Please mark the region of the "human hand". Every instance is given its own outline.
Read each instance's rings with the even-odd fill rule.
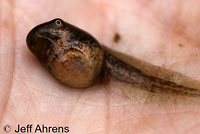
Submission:
[[[58,82],[42,67],[38,61],[28,49],[25,40],[26,36],[30,29],[43,22],[59,17],[68,22],[87,31],[96,37],[98,41],[116,50],[129,55],[156,65],[182,73],[194,79],[199,80],[199,48],[198,44],[199,30],[199,1],[172,1],[164,2],[156,0],[152,1],[133,1],[129,0],[123,1],[91,1],[87,0],[83,1],[55,1],[51,0],[47,1],[28,1],[22,0],[12,1],[1,0],[0,45],[0,78],[1,82],[0,109],[0,117],[1,125],[10,124],[13,130],[17,128],[17,124],[26,126],[28,124],[44,124],[47,126],[69,126],[70,133],[117,133],[135,134],[150,133],[181,133],[198,133],[200,129],[198,126],[199,120],[199,112],[198,99],[191,103],[179,102],[184,99],[169,101],[172,103],[160,103],[161,98],[168,99],[169,95],[164,95],[158,98],[154,98],[147,92],[113,81],[106,84],[98,84],[86,89],[74,89],[63,85]],[[113,36],[118,32],[121,36],[121,40],[117,43],[113,43]]]

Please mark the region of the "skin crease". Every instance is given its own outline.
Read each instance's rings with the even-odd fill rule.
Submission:
[[[56,81],[40,64],[34,56],[27,50],[25,39],[28,32],[33,26],[54,18],[59,17],[89,32],[105,45],[113,49],[148,62],[152,64],[176,71],[191,77],[192,79],[200,80],[199,61],[199,16],[199,6],[200,2],[195,0],[189,1],[168,0],[167,2],[156,0],[149,1],[145,0],[139,1],[125,0],[116,2],[112,1],[63,1],[59,2],[53,1],[29,1],[21,0],[13,1],[1,0],[0,5],[0,62],[0,83],[1,87],[0,102],[0,115],[1,127],[5,124],[11,124],[14,130],[17,124],[26,125],[29,123],[61,126],[68,125],[72,134],[79,133],[87,134],[90,133],[95,134],[102,133],[109,134],[114,133],[119,134],[123,133],[130,134],[152,134],[169,133],[184,134],[195,134],[200,132],[199,121],[200,123],[199,101],[191,101],[190,104],[170,105],[173,103],[158,106],[159,101],[154,101],[156,104],[148,103],[149,94],[132,88],[126,85],[121,86],[119,82],[112,81],[103,85],[99,84],[85,90],[72,89],[65,86]],[[121,34],[121,40],[117,44],[113,42],[113,35],[117,32]],[[137,91],[130,94],[129,89]],[[164,98],[169,96],[163,95]],[[0,129],[1,134],[3,129]]]

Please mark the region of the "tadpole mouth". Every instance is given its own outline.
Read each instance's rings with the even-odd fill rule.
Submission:
[[[53,42],[52,38],[49,37],[49,35],[48,31],[43,29],[41,31],[38,26],[34,28],[28,33],[28,34],[26,38],[26,42],[29,49],[33,52],[34,49],[44,48],[46,45],[46,47],[48,46],[49,48],[54,46],[54,42]]]
[[[26,38],[26,42],[29,49],[31,50],[31,47],[32,45],[35,40],[35,36],[32,31],[32,29],[28,34]]]
[[[44,64],[48,63],[48,59],[49,59],[48,53],[54,48],[54,44],[53,40],[49,37],[47,31],[48,33],[47,29],[41,29],[43,28],[36,26],[38,27],[33,28],[28,34],[26,38],[26,40],[27,46],[32,53],[37,57],[42,64]]]

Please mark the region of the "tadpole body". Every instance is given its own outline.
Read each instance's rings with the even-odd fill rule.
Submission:
[[[152,92],[156,92],[162,90],[168,92],[177,93],[185,95],[200,96],[199,90],[193,88],[187,87],[162,79],[144,74],[140,69],[134,67],[115,56],[107,49],[103,46],[92,36],[88,33],[60,19],[55,19],[48,22],[39,25],[33,28],[28,34],[26,40],[28,47],[31,51],[38,59],[43,66],[59,81],[68,86],[78,88],[85,88],[93,85],[98,77],[103,77],[105,73],[115,78],[120,81],[132,84],[148,90]]]

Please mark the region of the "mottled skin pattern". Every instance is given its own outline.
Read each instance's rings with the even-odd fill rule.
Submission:
[[[108,51],[102,48],[96,40],[92,36],[76,27],[67,23],[60,19],[54,19],[54,20],[47,22],[37,26],[30,31],[27,37],[27,44],[29,48],[37,57],[40,61],[53,75],[57,79],[68,86],[82,88],[88,87],[92,85],[98,77],[101,72],[103,72],[121,81],[133,84],[133,85],[141,87],[149,91],[154,92],[165,92],[176,93],[184,95],[196,96],[200,96],[199,90],[191,88],[182,86],[175,83],[163,80],[162,79],[146,75],[141,71],[126,63],[119,59]]]

